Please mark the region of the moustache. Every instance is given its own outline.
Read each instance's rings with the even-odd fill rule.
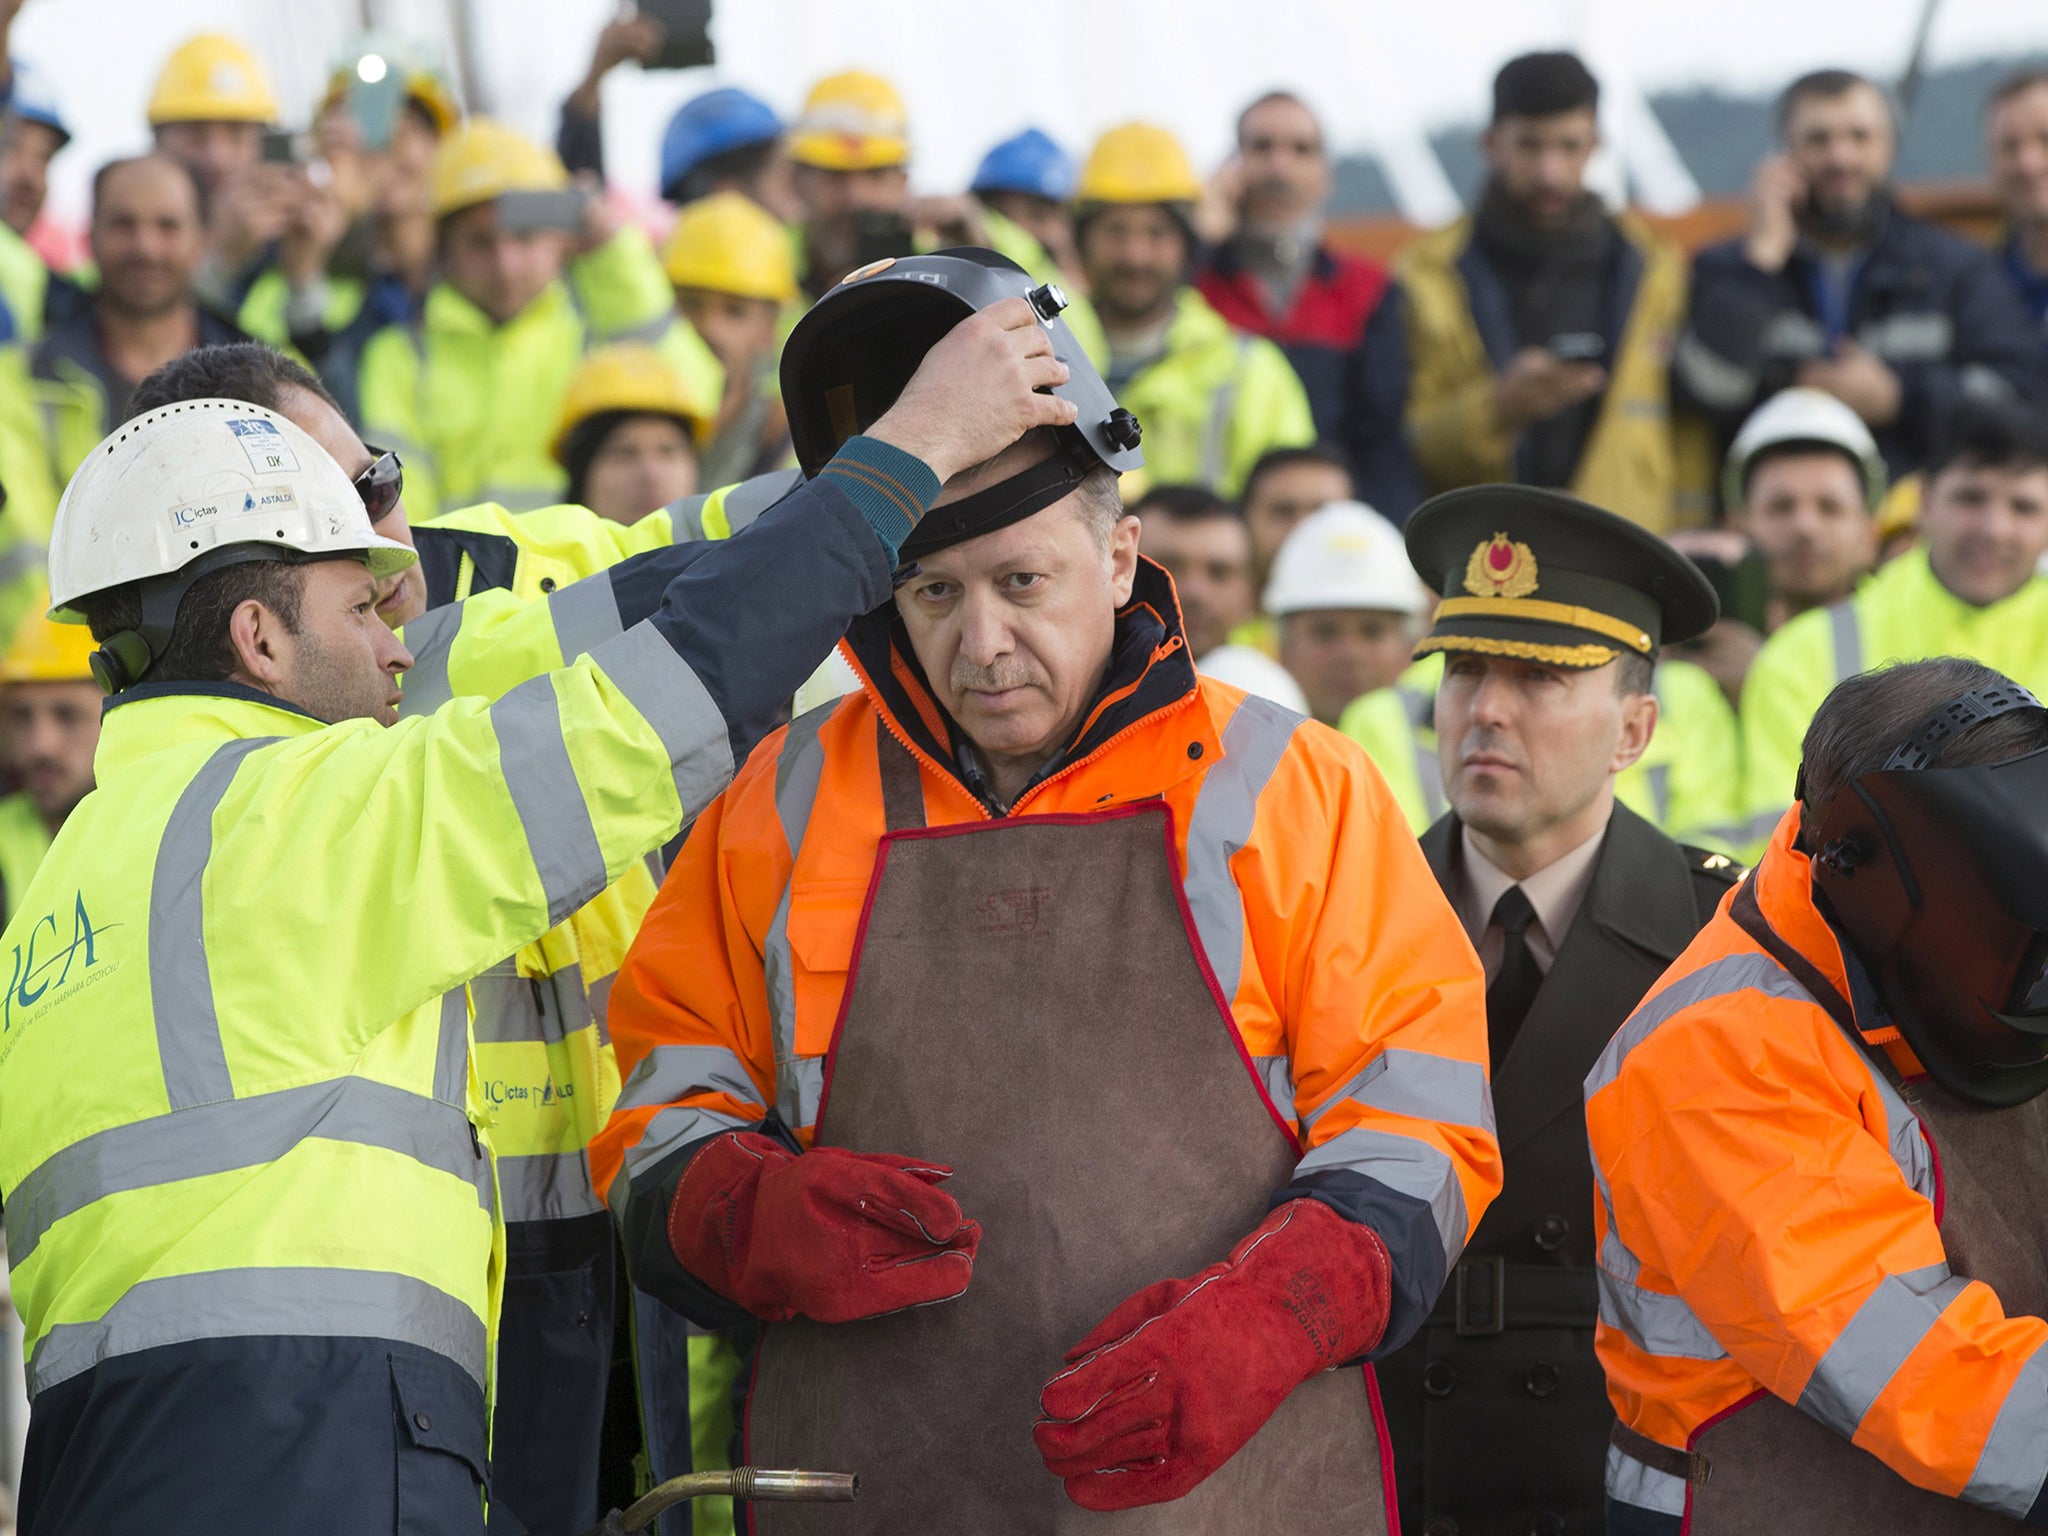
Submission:
[[[995,693],[1017,688],[1037,686],[1043,681],[1034,668],[1015,664],[983,668],[959,662],[952,670],[951,683],[957,693],[975,692]]]

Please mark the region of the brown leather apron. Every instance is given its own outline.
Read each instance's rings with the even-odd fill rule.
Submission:
[[[1069,1502],[1031,1440],[1040,1391],[1071,1348],[1115,1305],[1150,1282],[1200,1271],[1260,1223],[1299,1155],[1294,1140],[1267,1100],[1196,944],[1181,892],[1168,808],[1151,802],[1083,816],[1026,816],[927,831],[891,831],[879,851],[828,1066],[817,1143],[926,1158],[957,1170],[946,1188],[984,1229],[972,1284],[960,1299],[849,1325],[791,1322],[766,1329],[749,1407],[748,1456],[755,1464],[856,1470],[863,1490],[853,1506],[752,1505],[754,1531],[835,1536],[1040,1533],[1385,1532],[1389,1524],[1369,1370],[1331,1371],[1300,1386],[1240,1454],[1182,1501],[1118,1514],[1093,1514]],[[884,745],[885,783],[909,762]],[[892,828],[905,818],[900,788],[889,796]]]
[[[1776,1396],[1764,1395],[1707,1426],[1693,1441],[1696,1463],[1687,1529],[1692,1536],[1747,1536],[1760,1531],[1802,1532],[1807,1536],[1858,1536],[1879,1530],[1890,1536],[1969,1536],[2022,1529],[2019,1521],[1915,1487],[1879,1460]],[[1939,1229],[1953,1274],[1990,1284],[2009,1315],[2048,1316],[2048,1178],[2048,1095],[2011,1109],[1995,1110],[1962,1102],[1926,1079],[1902,1084],[1892,1082],[1915,1111],[1940,1160]]]

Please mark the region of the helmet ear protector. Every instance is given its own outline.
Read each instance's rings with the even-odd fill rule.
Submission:
[[[1882,768],[1862,776],[1835,797],[1806,836],[1817,902],[1869,973],[1883,1004],[1929,1074],[1952,1093],[1978,1103],[2006,1108],[2048,1091],[2048,747],[1998,764],[1948,768],[1929,767],[1962,732],[2014,712],[2044,709],[2023,687],[2005,684],[1963,694],[1941,706],[1891,752]]]

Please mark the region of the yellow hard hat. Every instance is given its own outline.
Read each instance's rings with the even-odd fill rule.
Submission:
[[[274,124],[280,111],[268,79],[254,55],[239,41],[223,34],[207,33],[189,39],[171,54],[160,73],[146,111],[151,127],[177,122],[226,121]]]
[[[852,69],[821,80],[811,91],[789,140],[789,154],[797,162],[829,170],[858,170],[903,165],[909,158],[907,115],[901,96],[889,82],[871,73]]]
[[[0,654],[0,683],[92,681],[89,659],[97,648],[89,629],[81,624],[55,624],[44,615],[49,601],[45,592],[42,600],[33,605],[19,622],[4,652]]]
[[[786,304],[796,296],[795,262],[787,229],[761,206],[740,193],[727,191],[705,197],[684,206],[662,257],[670,281],[674,285]]]
[[[1193,203],[1200,199],[1203,189],[1185,149],[1168,129],[1145,123],[1130,123],[1108,130],[1097,140],[1081,171],[1076,196],[1082,203],[1145,204]]]
[[[439,218],[477,204],[491,201],[511,191],[560,191],[569,185],[568,173],[557,155],[500,122],[475,117],[439,142],[433,167],[434,212]]]
[[[565,450],[572,431],[591,417],[613,412],[667,416],[683,422],[697,440],[710,423],[705,409],[692,400],[676,368],[654,347],[645,343],[621,343],[593,349],[573,377],[563,402],[550,450],[555,460],[566,465]]]

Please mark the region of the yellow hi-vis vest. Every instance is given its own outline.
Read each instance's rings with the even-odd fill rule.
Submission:
[[[116,1358],[191,1340],[313,1335],[406,1341],[454,1362],[488,1392],[503,1254],[483,1104],[469,1068],[465,980],[541,934],[674,833],[731,771],[716,749],[726,727],[685,662],[644,625],[568,670],[386,730],[365,719],[329,726],[251,690],[147,691],[109,711],[95,765],[99,786],[72,814],[0,938],[11,981],[0,1008],[0,1192],[34,1393]]]

